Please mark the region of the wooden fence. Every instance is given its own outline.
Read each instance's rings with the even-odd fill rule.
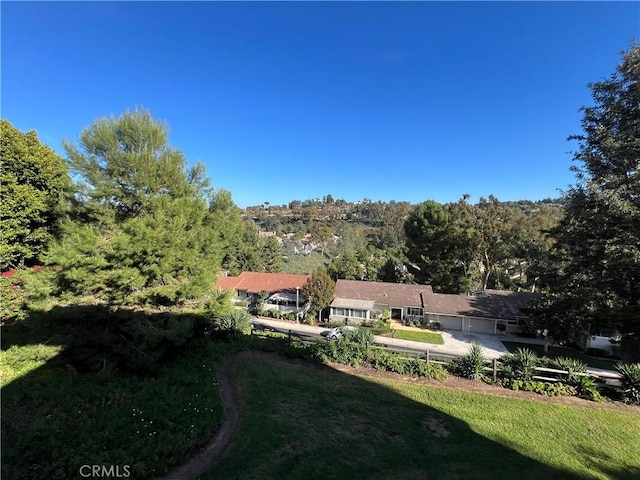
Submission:
[[[591,371],[587,373],[582,373],[544,367],[536,367],[533,369],[541,374],[532,376],[534,380],[556,383],[562,381],[564,376],[590,376],[598,379],[609,386],[619,386],[621,377],[617,372],[609,371],[600,372],[598,371]],[[424,358],[418,357],[419,360],[442,365],[446,365],[456,359],[464,357],[462,355],[448,354],[437,352],[432,352],[427,348],[424,353]],[[286,332],[289,343],[295,337],[305,344],[318,340],[319,337],[289,330]],[[502,370],[501,363],[498,359],[493,359],[490,366],[485,366],[485,371],[490,372],[494,381],[498,379],[498,373]],[[400,353],[407,353],[405,350],[382,344],[372,346],[374,348],[384,350],[391,350]],[[266,330],[281,333],[283,332],[266,327],[256,328],[252,323],[251,334]],[[407,360],[416,358],[416,355],[411,357],[399,357]]]

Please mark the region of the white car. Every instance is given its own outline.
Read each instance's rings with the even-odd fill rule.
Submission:
[[[341,338],[344,332],[349,331],[349,332],[353,332],[357,330],[357,328],[356,327],[347,325],[347,326],[336,327],[331,329],[327,334],[327,338],[331,340],[335,340]]]

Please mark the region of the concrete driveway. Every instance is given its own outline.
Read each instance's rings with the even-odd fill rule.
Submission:
[[[438,354],[462,356],[467,353],[472,343],[478,343],[483,348],[486,359],[497,358],[508,352],[502,343],[501,339],[508,340],[510,336],[459,332],[455,331],[440,331],[445,344],[439,345],[380,336],[376,336],[376,342],[382,344],[415,353],[424,354],[428,349],[431,354]],[[289,331],[316,336],[325,336],[329,329],[324,327],[319,327],[272,319],[254,318],[253,323],[258,324],[284,332]]]

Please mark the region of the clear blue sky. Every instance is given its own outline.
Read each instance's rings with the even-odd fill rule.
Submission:
[[[2,1],[2,116],[21,130],[37,130],[41,140],[63,154],[61,139],[76,140],[82,129],[96,119],[142,105],[171,126],[170,143],[184,152],[189,163],[202,160],[215,187],[230,190],[238,206],[280,204],[332,194],[335,198],[448,202],[470,192],[472,202],[492,193],[502,200],[554,198],[573,181],[570,152],[576,145],[565,138],[580,131],[580,106],[592,103],[587,83],[610,76],[633,38],[640,41],[640,2],[406,2],[299,2],[142,2],[32,3]]]

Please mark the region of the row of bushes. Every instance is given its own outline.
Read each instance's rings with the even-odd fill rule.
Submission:
[[[271,309],[266,309],[260,308],[255,311],[255,314],[262,317],[294,321],[296,320],[296,314],[293,312],[283,312],[279,310]],[[315,323],[316,321],[315,315],[311,312],[306,312],[302,319],[303,323],[311,325]]]
[[[587,364],[577,359],[562,357],[551,359],[544,357],[539,357],[532,350],[520,348],[513,353],[506,354],[499,359],[501,367],[498,371],[498,381],[500,385],[517,390],[526,390],[547,395],[574,395],[594,401],[599,401],[603,399],[601,390],[606,392],[615,398],[617,394],[626,403],[640,404],[640,364],[628,364],[618,363],[615,368],[621,376],[622,389],[618,391],[607,389],[598,378],[587,374]],[[454,374],[468,379],[491,381],[486,374],[487,363],[481,347],[474,343],[465,356],[453,361],[450,369]],[[558,382],[537,381],[536,377],[536,367],[544,367],[567,371],[558,375]]]
[[[539,357],[530,349],[519,349],[514,353],[506,354],[499,359],[500,367],[498,371],[497,384],[515,390],[530,391],[548,396],[571,395],[595,401],[603,401],[603,392],[615,399],[620,399],[628,403],[640,404],[640,364],[617,364],[616,369],[621,375],[622,388],[618,390],[607,389],[597,378],[587,374],[587,365],[578,359],[561,357],[554,359]],[[430,363],[418,358],[406,358],[395,352],[374,347],[374,334],[370,328],[359,328],[354,331],[346,331],[344,336],[335,342],[317,341],[308,346],[310,357],[323,363],[335,362],[356,367],[370,367],[380,371],[388,371],[406,375],[442,380],[451,374],[464,378],[493,382],[493,377],[487,374],[489,365],[480,346],[473,343],[465,356],[454,360],[445,365]],[[536,378],[536,367],[552,368],[567,372],[558,374],[558,382],[542,381]]]

